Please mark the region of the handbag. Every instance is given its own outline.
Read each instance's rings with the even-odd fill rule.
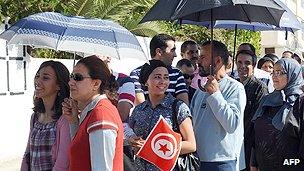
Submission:
[[[177,160],[175,168],[180,171],[199,171],[200,169],[200,160],[196,152],[191,152],[193,153],[184,154],[179,156]],[[177,109],[176,111],[177,102],[180,100],[176,99],[175,99],[172,105],[173,113],[172,118],[174,125],[175,123],[177,127],[177,131],[174,131],[179,133],[181,133],[180,132],[177,120]]]

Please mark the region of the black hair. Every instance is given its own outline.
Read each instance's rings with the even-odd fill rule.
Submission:
[[[163,50],[167,48],[167,41],[171,40],[174,41],[175,41],[174,37],[171,36],[166,34],[159,34],[157,35],[156,35],[151,39],[150,44],[150,52],[151,58],[154,58],[156,54],[156,49],[159,48]]]
[[[226,45],[219,41],[215,40],[214,39],[212,43],[213,45],[213,50],[214,56],[220,56],[222,60],[224,65],[227,66],[228,64],[229,53],[227,49]],[[207,41],[205,42],[200,46],[204,46],[211,45],[211,41]]]
[[[181,52],[184,53],[186,52],[188,46],[191,45],[196,45],[198,44],[194,41],[192,40],[188,40],[184,42],[183,43],[181,46]]]
[[[261,69],[264,63],[269,61],[272,62],[273,66],[275,63],[270,57],[265,57],[265,56],[259,60],[257,64],[257,68],[260,69]]]
[[[252,44],[248,43],[243,43],[239,46],[249,46],[251,51],[255,54],[256,54],[256,50],[254,46]]]
[[[140,71],[139,80],[139,81],[144,87],[150,75],[153,71],[154,70],[158,67],[163,67],[168,69],[167,67],[162,61],[153,59],[148,62],[150,63],[145,63],[142,67]]]
[[[274,64],[275,63],[279,60],[278,56],[274,55],[276,54],[268,53],[270,54],[265,54],[264,57],[267,57],[273,60]]]
[[[101,84],[99,88],[99,93],[104,94],[106,94],[108,98],[112,101],[114,100],[115,101],[117,97],[118,83],[116,80],[114,74],[113,76],[107,66],[101,59],[94,55],[91,56],[83,58],[76,63],[78,64],[82,64],[88,69],[90,77],[93,79],[97,79],[101,80]]]
[[[193,65],[190,60],[186,59],[182,59],[178,61],[176,67],[180,69],[181,69],[183,65],[186,65],[188,67],[193,67]]]
[[[253,66],[256,66],[257,62],[257,56],[255,55],[256,54],[249,50],[242,50],[238,52],[236,56],[236,61],[238,57],[238,55],[243,54],[251,56],[252,60]]]
[[[69,72],[65,65],[64,66],[61,62],[50,60],[51,61],[46,61],[41,64],[36,74],[43,68],[46,67],[50,66],[54,71],[56,76],[57,82],[58,86],[59,84],[60,89],[58,92],[53,106],[52,109],[54,112],[54,116],[53,114],[52,118],[57,120],[62,114],[62,105],[61,105],[64,99],[70,96],[68,81],[69,83]],[[40,98],[34,97],[34,106],[33,111],[36,113],[44,113],[45,111],[45,107],[42,99]]]

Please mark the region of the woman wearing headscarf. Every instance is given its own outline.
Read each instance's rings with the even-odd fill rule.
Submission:
[[[303,100],[303,93],[300,88],[303,84],[303,80],[300,65],[294,59],[286,58],[282,58],[274,65],[274,69],[272,77],[273,79],[275,91],[263,98],[258,109],[253,118],[255,135],[252,156],[252,170],[257,168],[261,171],[300,171],[304,170],[304,150],[303,152],[304,144],[304,135]],[[299,159],[300,163],[294,164],[289,164],[289,159]]]
[[[153,128],[156,124],[160,116],[163,116],[167,123],[172,126],[173,130],[177,130],[177,126],[180,130],[180,132],[183,139],[181,147],[181,154],[185,154],[193,152],[196,150],[196,144],[191,120],[190,116],[191,116],[189,107],[185,103],[181,101],[177,101],[176,105],[176,109],[172,109],[175,99],[170,93],[164,94],[169,85],[169,75],[168,70],[163,62],[159,60],[150,60],[150,64],[146,63],[142,68],[140,74],[139,80],[141,84],[147,86],[149,94],[149,98],[147,100],[135,107],[129,119],[129,126],[133,129],[136,136],[130,137],[130,142],[133,147],[137,151],[142,147],[146,139]],[[144,170],[155,171],[159,170],[157,167],[141,159],[135,158],[135,164],[136,170]],[[173,118],[172,118],[174,110],[176,111],[178,125],[175,124]]]

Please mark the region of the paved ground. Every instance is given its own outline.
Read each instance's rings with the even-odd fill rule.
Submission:
[[[5,161],[0,161],[0,171],[19,171],[20,169],[21,162],[22,158],[16,158],[11,160]]]

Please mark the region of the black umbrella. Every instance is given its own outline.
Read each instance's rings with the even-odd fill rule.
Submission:
[[[151,8],[141,21],[141,23],[149,21],[160,20],[168,20],[166,21],[178,20],[180,21],[185,20],[198,22],[202,22],[207,21],[211,22],[211,42],[213,42],[213,23],[217,20],[233,20],[249,22],[259,22],[279,26],[280,20],[285,9],[280,6],[278,2],[280,0],[158,0],[155,5]],[[214,64],[213,51],[211,50],[212,61],[211,62],[211,72],[212,76],[214,72]],[[211,43],[211,47],[213,50],[213,43]]]

